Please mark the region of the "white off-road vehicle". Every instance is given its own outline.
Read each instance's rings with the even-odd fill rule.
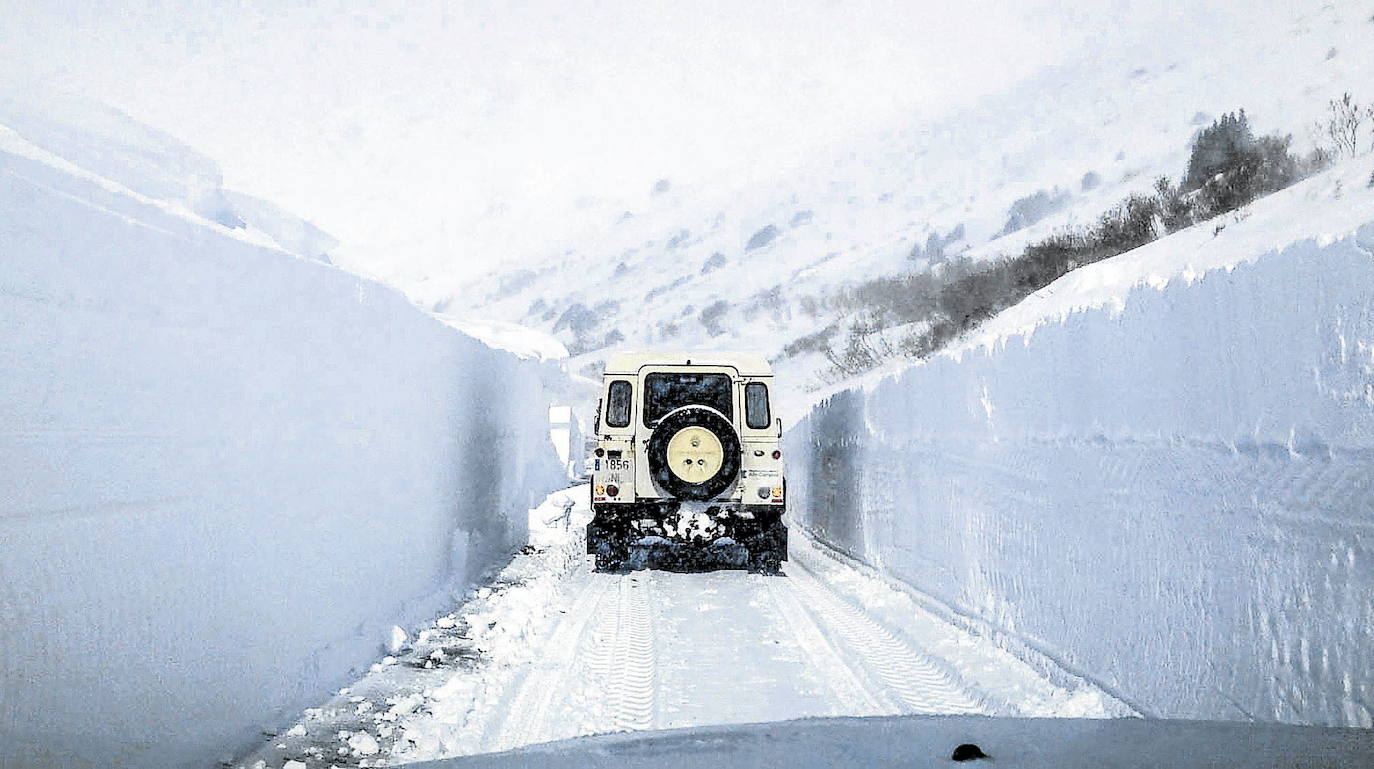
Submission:
[[[676,353],[672,354],[625,354],[614,357],[607,366],[596,420],[591,489],[594,517],[587,530],[587,552],[596,554],[598,569],[655,566],[670,568],[722,564],[772,572],[787,558],[787,532],[782,517],[786,504],[780,421],[773,416],[770,400],[772,369],[761,356],[727,353]]]

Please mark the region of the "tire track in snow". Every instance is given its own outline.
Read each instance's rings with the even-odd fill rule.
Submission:
[[[788,583],[797,593],[802,604],[840,641],[852,652],[851,658],[860,660],[885,690],[886,697],[901,713],[984,713],[988,710],[958,682],[927,655],[912,648],[865,614],[845,601],[794,560],[788,572]]]
[[[615,617],[616,627],[609,664],[610,669],[607,681],[608,726],[616,730],[640,730],[652,728],[654,722],[656,679],[656,655],[648,594],[651,589],[648,580],[626,576],[619,580],[619,594]]]
[[[500,751],[568,735],[551,735],[551,726],[561,723],[555,717],[557,700],[567,695],[568,679],[576,667],[582,639],[592,618],[598,615],[613,582],[588,574],[587,582],[564,618],[543,646],[546,651],[543,663],[526,673],[497,732],[488,742],[492,751]]]
[[[656,700],[656,660],[647,581],[637,576],[588,573],[586,586],[545,645],[546,659],[524,677],[511,701],[506,720],[488,743],[490,750],[497,751],[585,734],[613,731],[653,729]]]
[[[886,703],[885,698],[863,682],[863,676],[857,672],[819,628],[814,619],[803,605],[790,578],[764,577],[764,584],[812,670],[820,674],[834,696],[839,709],[836,715],[851,715],[858,716],[899,714],[899,710]]]

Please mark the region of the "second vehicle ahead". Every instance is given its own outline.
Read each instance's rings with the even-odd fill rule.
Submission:
[[[679,567],[724,564],[774,572],[787,557],[787,530],[782,518],[786,504],[781,444],[781,422],[771,414],[772,369],[762,357],[729,353],[619,354],[607,365],[596,423],[591,492],[594,517],[587,530],[587,551],[596,554],[598,569],[614,569],[652,565]]]

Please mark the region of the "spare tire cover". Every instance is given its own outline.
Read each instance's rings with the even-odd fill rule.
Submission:
[[[719,496],[735,482],[740,466],[740,440],[728,419],[715,409],[698,405],[689,405],[673,410],[660,421],[650,437],[647,447],[647,458],[652,478],[661,490],[675,497],[691,500],[708,500]]]

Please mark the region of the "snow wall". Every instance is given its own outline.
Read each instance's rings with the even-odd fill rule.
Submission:
[[[205,767],[241,752],[377,658],[389,627],[431,617],[471,580],[525,540],[527,509],[565,478],[549,439],[548,402],[541,380],[550,365],[492,349],[426,315],[391,290],[325,265],[294,257],[101,182],[21,155],[0,152],[0,767]]]
[[[1325,246],[1308,240],[1199,279],[1133,289],[1123,307],[1069,313],[1027,334],[940,359],[832,395],[789,431],[786,440],[794,520],[837,548],[919,589],[1009,645],[1045,652],[1067,668],[1100,682],[1148,715],[1370,726],[1374,697],[1374,326],[1374,224]]]

